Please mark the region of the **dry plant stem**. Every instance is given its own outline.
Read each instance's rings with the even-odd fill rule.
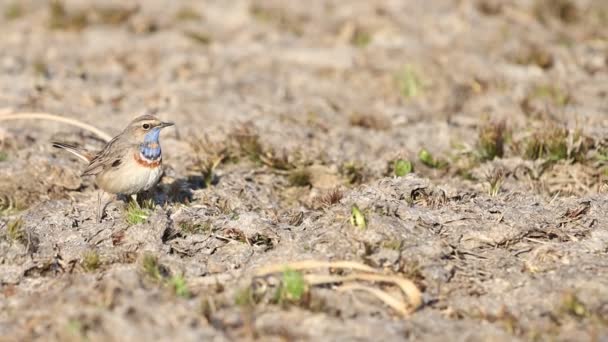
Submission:
[[[363,285],[359,284],[345,284],[337,288],[338,291],[342,292],[359,290],[368,292],[376,297],[396,311],[403,316],[408,316],[412,310],[408,310],[407,306],[400,300],[390,295],[386,292],[382,290],[368,286]]]
[[[356,273],[344,276],[332,275],[308,274],[303,276],[307,283],[312,286],[335,283],[344,283],[358,281],[380,282],[391,283],[399,286],[401,290],[409,299],[410,305],[401,300],[394,297],[382,290],[359,284],[345,284],[337,288],[341,291],[358,290],[366,291],[374,295],[386,304],[404,316],[406,316],[417,309],[422,305],[422,296],[420,291],[413,282],[404,278],[379,274],[379,271],[360,263],[349,261],[322,261],[309,260],[280,264],[275,264],[263,267],[257,270],[255,275],[261,277],[276,273],[284,272],[286,269],[299,270],[306,270],[322,268],[329,268],[352,269],[365,273]]]
[[[74,119],[60,116],[48,113],[18,113],[4,114],[8,111],[4,110],[0,110],[0,121],[17,120],[37,120],[41,119],[44,120],[49,120],[63,123],[78,127],[82,129],[86,130],[96,135],[102,139],[107,142],[111,140],[112,136],[100,130],[93,126]]]
[[[334,283],[343,283],[353,281],[366,281],[392,283],[400,287],[403,293],[408,297],[411,306],[409,309],[405,304],[384,292],[388,297],[392,298],[391,303],[385,301],[386,297],[377,296],[390,306],[394,308],[394,303],[400,303],[397,311],[404,311],[409,314],[417,309],[422,305],[422,296],[420,291],[413,282],[407,279],[395,276],[389,276],[374,274],[366,274],[356,273],[347,276],[325,275],[306,275],[304,276],[307,283],[313,286]]]
[[[379,273],[379,271],[360,263],[349,261],[325,261],[308,260],[304,261],[300,261],[281,264],[276,264],[270,265],[260,268],[255,272],[255,276],[265,276],[270,274],[283,272],[287,269],[298,270],[324,268],[330,268],[351,269],[371,273]]]
[[[101,224],[103,212],[102,209],[102,197],[103,195],[101,190],[98,190],[98,208],[96,218],[96,222]]]

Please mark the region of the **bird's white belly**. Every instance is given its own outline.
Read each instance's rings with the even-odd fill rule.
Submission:
[[[162,168],[160,165],[154,168],[144,167],[133,162],[128,165],[124,165],[110,172],[107,172],[98,176],[97,181],[98,186],[104,190],[111,193],[128,195],[137,193],[148,190],[154,186],[159,180],[162,174]]]

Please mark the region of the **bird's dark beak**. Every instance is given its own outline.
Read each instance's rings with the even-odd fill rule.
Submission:
[[[175,124],[171,122],[161,122],[160,127],[161,128],[170,127],[168,126],[172,126]]]

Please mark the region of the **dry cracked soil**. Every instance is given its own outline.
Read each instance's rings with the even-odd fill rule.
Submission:
[[[350,0],[77,1],[1,0],[0,15],[0,341],[294,340],[357,341],[604,341],[608,340],[608,110],[608,2],[597,0]],[[120,197],[110,203],[101,222],[96,222],[97,192],[93,179],[79,177],[85,165],[74,157],[51,147],[50,141],[64,141],[95,150],[104,144],[95,133],[54,120],[28,118],[24,113],[49,113],[82,121],[114,136],[134,117],[146,111],[177,124],[162,133],[164,176],[156,188],[140,196],[139,205]],[[388,279],[400,279],[409,290],[403,291]]]

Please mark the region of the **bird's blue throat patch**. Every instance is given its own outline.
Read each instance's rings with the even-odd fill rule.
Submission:
[[[160,132],[161,128],[154,128],[144,136],[144,142],[140,146],[140,151],[142,156],[148,160],[154,161],[161,157],[161,149],[159,139]]]

